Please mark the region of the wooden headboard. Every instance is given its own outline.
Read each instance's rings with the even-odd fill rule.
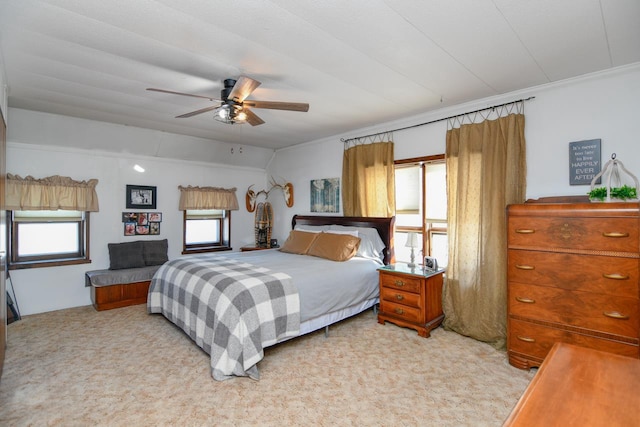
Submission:
[[[394,242],[393,241],[395,217],[386,218],[378,217],[349,217],[327,216],[316,216],[294,215],[292,219],[292,230],[297,225],[308,225],[312,226],[329,225],[337,225],[361,227],[368,227],[375,228],[378,232],[386,247],[383,261],[385,265],[391,264],[395,262]]]

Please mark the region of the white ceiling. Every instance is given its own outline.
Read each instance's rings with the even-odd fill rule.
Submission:
[[[640,61],[640,1],[636,0],[305,0],[224,0],[0,0],[0,48],[4,59],[10,107],[40,111],[159,130],[221,141],[276,149],[347,132],[410,115]],[[177,120],[175,116],[212,105],[208,100],[146,91],[147,86],[219,98],[223,79],[247,75],[263,83],[248,99],[310,103],[308,113],[259,109],[254,110],[266,123],[259,126],[223,124],[212,119],[212,113]]]

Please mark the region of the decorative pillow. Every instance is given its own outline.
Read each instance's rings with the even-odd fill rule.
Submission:
[[[305,232],[304,231],[292,230],[289,235],[289,236],[280,249],[280,251],[288,253],[299,254],[305,255],[313,242],[321,233]]]
[[[383,251],[386,247],[376,229],[371,227],[359,227],[349,226],[331,225],[331,230],[344,231],[350,230],[351,231],[358,231],[358,236],[361,240],[361,242],[356,256],[380,261],[383,255]]]
[[[110,261],[110,265],[109,269],[113,270],[131,268],[146,267],[143,255],[143,246],[142,241],[134,241],[136,242],[117,243],[119,244],[109,243],[108,246]]]
[[[150,266],[157,265],[161,265],[168,261],[168,242],[167,238],[162,240],[157,240],[143,241],[143,256],[145,265]]]
[[[335,261],[345,261],[351,259],[357,253],[360,242],[360,238],[345,234],[339,234],[324,232],[317,235],[317,237],[312,243],[308,250],[307,255],[319,257]]]

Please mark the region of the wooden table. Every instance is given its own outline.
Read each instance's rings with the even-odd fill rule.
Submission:
[[[536,375],[504,424],[504,426],[609,426],[640,426],[640,359],[623,356],[563,343],[556,343],[549,353]]]

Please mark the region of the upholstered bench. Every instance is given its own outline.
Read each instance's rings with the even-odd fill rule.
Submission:
[[[85,286],[91,287],[91,299],[94,307],[99,311],[133,305],[146,303],[148,290],[152,277],[164,262],[168,261],[167,251],[169,243],[165,240],[138,241],[115,244],[109,244],[110,265],[109,269],[89,271],[85,273]]]

